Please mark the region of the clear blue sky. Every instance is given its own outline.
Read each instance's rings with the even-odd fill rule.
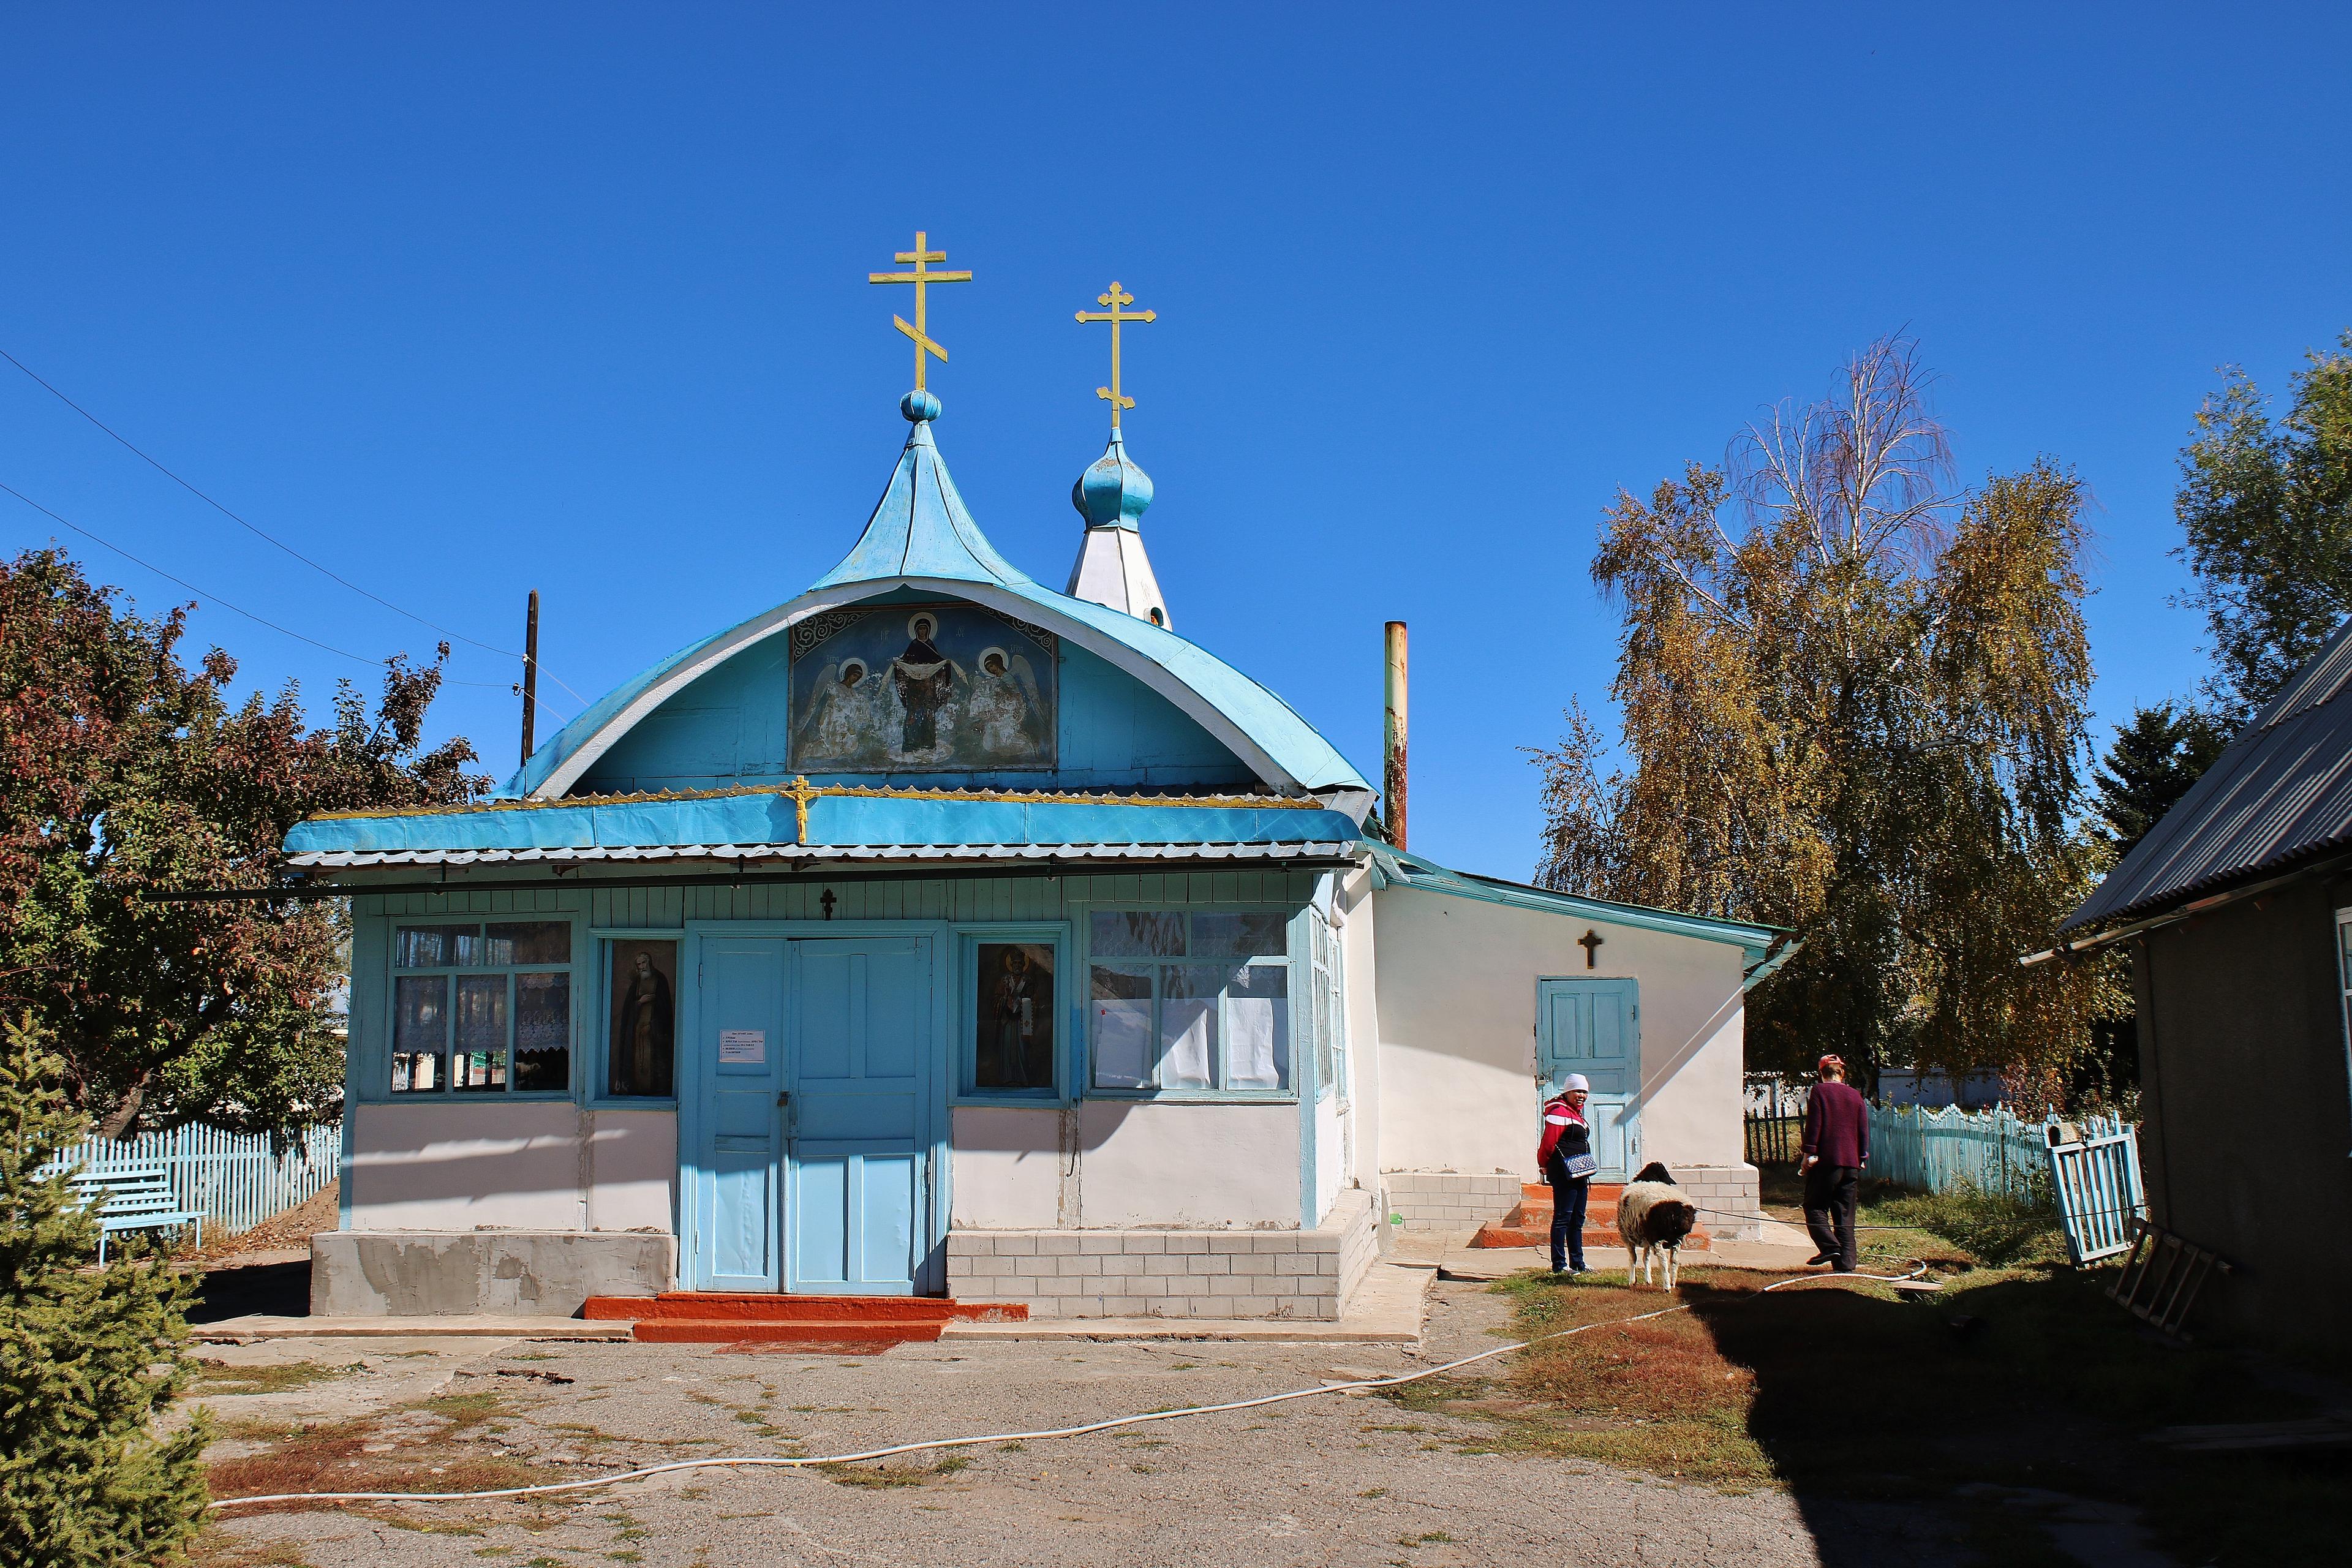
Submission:
[[[921,226],[979,280],[937,294],[941,446],[982,524],[1015,562],[1059,587],[1078,542],[1068,485],[1103,445],[1104,331],[1070,321],[1115,275],[1161,318],[1130,338],[1131,448],[1159,486],[1145,532],[1180,629],[1282,691],[1370,775],[1378,771],[1381,622],[1404,617],[1414,632],[1414,847],[1470,868],[1524,876],[1536,852],[1536,779],[1517,748],[1549,741],[1569,697],[1603,700],[1616,623],[1586,575],[1598,516],[1616,491],[1706,458],[1764,403],[1822,392],[1843,355],[1890,330],[1917,335],[1969,478],[2051,454],[2079,469],[2099,501],[2103,559],[2091,607],[2102,722],[2199,679],[2200,626],[2175,607],[2174,457],[2217,364],[2236,360],[2280,392],[2303,352],[2352,323],[2352,8],[1969,7],[1961,21],[1859,7],[53,7],[0,9],[0,344],[226,505],[384,597],[484,642],[518,647],[526,590],[543,593],[545,667],[591,697],[684,643],[797,593],[849,545],[896,456],[910,356],[888,320],[906,301],[863,281]],[[240,531],[0,363],[0,480],[211,592],[371,659],[436,638]],[[515,764],[514,665],[460,645],[436,724],[471,735],[500,777]],[[266,688],[297,678],[315,712],[352,664],[240,620],[207,599],[194,623]],[[185,595],[0,496],[0,547],[55,534],[154,610]]]

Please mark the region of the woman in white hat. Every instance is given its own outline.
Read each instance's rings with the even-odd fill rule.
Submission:
[[[1582,1242],[1591,1179],[1597,1168],[1585,1111],[1590,1085],[1582,1074],[1568,1074],[1559,1092],[1543,1106],[1543,1124],[1538,1162],[1554,1193],[1554,1214],[1549,1237],[1552,1272],[1577,1275],[1586,1271]]]

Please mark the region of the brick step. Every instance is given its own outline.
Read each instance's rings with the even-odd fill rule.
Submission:
[[[954,1321],[1025,1321],[1028,1310],[1024,1304],[964,1301],[943,1298],[852,1296],[672,1291],[651,1297],[593,1297],[584,1302],[581,1315],[588,1320],[748,1324],[937,1327]]]
[[[945,1322],[900,1321],[865,1323],[835,1320],[797,1321],[725,1319],[656,1318],[636,1321],[631,1337],[640,1342],[742,1343],[797,1344],[831,1351],[877,1351],[906,1343],[938,1342]]]
[[[1525,1184],[1520,1203],[1501,1221],[1484,1225],[1468,1244],[1473,1248],[1548,1247],[1555,1208],[1552,1189],[1546,1184]],[[1595,1183],[1590,1187],[1583,1239],[1586,1246],[1622,1247],[1623,1240],[1615,1225],[1615,1209],[1626,1183]],[[1696,1226],[1682,1245],[1685,1250],[1707,1250],[1711,1241],[1703,1225]]]

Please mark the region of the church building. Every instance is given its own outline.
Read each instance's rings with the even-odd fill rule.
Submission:
[[[1152,485],[1125,449],[1115,346],[1110,443],[1072,492],[1084,523],[1065,593],[1047,587],[996,551],[951,481],[937,437],[925,288],[960,279],[922,237],[881,281],[915,284],[917,386],[899,405],[909,431],[876,507],[837,566],[775,607],[698,641],[612,691],[546,742],[493,797],[467,806],[314,816],[289,835],[292,865],[352,900],[354,931],[341,1228],[314,1243],[315,1311],[576,1313],[588,1297],[684,1292],[949,1296],[1064,1317],[1335,1318],[1395,1233],[1499,1220],[1533,1179],[1538,1104],[1570,1070],[1591,1080],[1603,1179],[1661,1159],[1710,1207],[1716,1235],[1753,1234],[1757,1173],[1741,1158],[1742,996],[1786,952],[1776,930],[1589,900],[1446,868],[1398,847],[1378,825],[1375,786],[1273,690],[1180,635],[1142,542]],[[1117,283],[1081,321],[1148,321]]]

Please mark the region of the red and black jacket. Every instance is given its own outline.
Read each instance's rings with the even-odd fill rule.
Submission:
[[[1583,1114],[1573,1107],[1563,1096],[1552,1099],[1543,1106],[1543,1128],[1537,1158],[1547,1182],[1557,1185],[1572,1179],[1566,1173],[1565,1162],[1570,1158],[1591,1153],[1590,1130]]]

